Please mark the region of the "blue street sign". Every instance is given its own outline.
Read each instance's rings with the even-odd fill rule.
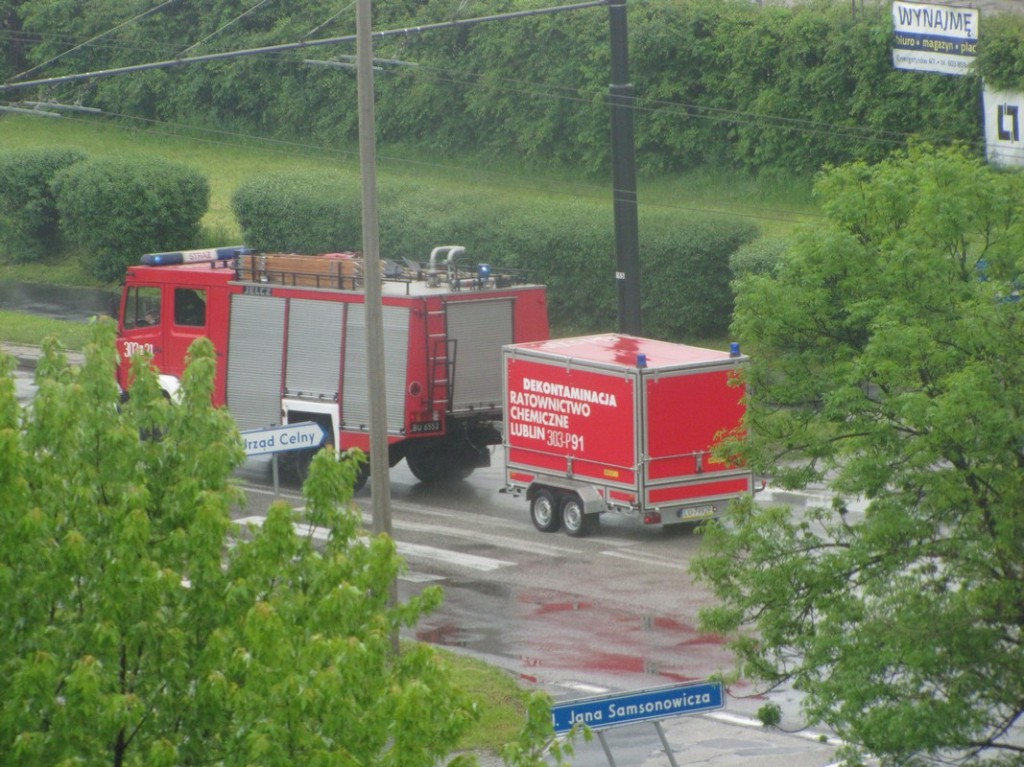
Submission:
[[[250,457],[259,455],[272,454],[297,450],[317,448],[322,444],[326,435],[322,427],[316,422],[308,421],[296,423],[251,430],[241,431],[246,455]]]
[[[594,730],[638,722],[705,712],[724,708],[724,692],[722,683],[708,681],[623,693],[617,693],[559,703],[552,706],[552,714],[555,734],[567,733],[576,723],[582,723]]]

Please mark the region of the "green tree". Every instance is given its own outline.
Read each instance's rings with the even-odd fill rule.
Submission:
[[[830,170],[818,182],[827,219],[800,232],[771,272],[749,273],[739,281],[734,330],[755,357],[749,372],[749,437],[744,448],[753,466],[786,488],[826,487],[835,501],[798,512],[746,503],[708,529],[695,573],[714,588],[721,604],[701,614],[705,629],[732,634],[740,673],[771,685],[791,683],[803,692],[806,716],[834,727],[848,742],[895,764],[922,753],[964,760],[982,756],[1015,765],[1024,761],[1018,726],[1024,707],[1024,312],[1017,293],[1024,249],[1024,175],[1000,172],[957,150],[920,146],[875,166],[856,164]]]
[[[6,81],[26,68],[24,44],[19,35],[22,28],[19,10],[22,0],[0,0],[0,30],[4,30],[5,42],[0,48],[0,80]]]
[[[282,502],[274,504],[261,528],[239,530],[228,513],[245,498],[230,476],[244,458],[237,429],[227,412],[210,406],[216,355],[206,339],[194,343],[179,404],[165,400],[145,359],[138,359],[130,398],[122,405],[112,371],[117,361],[111,324],[99,322],[82,368],[71,367],[55,343],[49,343],[37,373],[38,394],[27,410],[15,401],[9,356],[0,363],[0,576],[0,765],[276,765],[363,765],[432,767],[450,754],[475,714],[474,704],[454,686],[444,660],[428,646],[417,645],[397,655],[391,649],[392,634],[438,604],[442,593],[434,587],[402,604],[388,605],[389,585],[403,567],[389,536],[363,536],[360,513],[350,503],[355,460],[336,460],[325,450],[313,461],[302,517]],[[325,530],[327,541],[314,547],[314,535]]]

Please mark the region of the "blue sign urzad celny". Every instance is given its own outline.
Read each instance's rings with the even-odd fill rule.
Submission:
[[[244,431],[240,432],[247,457],[320,447],[327,434],[318,423],[309,421]]]
[[[724,690],[721,682],[698,682],[624,693],[617,693],[559,703],[551,707],[555,733],[559,734],[567,732],[579,722],[593,729],[600,729],[632,723],[698,713],[724,708]]]

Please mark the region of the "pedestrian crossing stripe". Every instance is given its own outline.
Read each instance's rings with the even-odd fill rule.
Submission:
[[[399,554],[406,558],[417,558],[428,559],[483,572],[488,572],[507,567],[516,566],[515,562],[476,555],[420,544],[396,542],[396,547]],[[329,536],[329,531],[324,528],[297,521],[294,525],[297,535],[325,542]],[[248,516],[233,521],[240,525],[262,526],[265,520],[264,516]]]

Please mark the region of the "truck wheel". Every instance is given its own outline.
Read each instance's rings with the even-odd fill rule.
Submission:
[[[440,451],[424,450],[409,451],[406,457],[407,466],[419,482],[430,483],[447,482],[464,480],[472,473],[473,468],[464,465],[456,459]]]
[[[284,459],[285,468],[291,472],[292,476],[299,486],[303,485],[308,476],[309,471],[313,458],[315,454],[315,450],[310,449],[308,450],[292,451],[284,454],[279,457]]]
[[[566,497],[562,505],[561,514],[566,533],[573,537],[584,537],[591,532],[596,516],[585,514],[583,504],[578,495],[573,494]]]
[[[366,484],[370,475],[369,465],[368,462],[360,465],[353,487],[353,492],[359,492]]]
[[[530,509],[531,519],[534,525],[539,531],[547,533],[557,531],[561,525],[562,520],[555,497],[549,490],[539,490],[531,501]]]

